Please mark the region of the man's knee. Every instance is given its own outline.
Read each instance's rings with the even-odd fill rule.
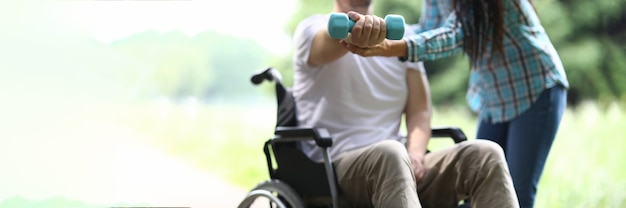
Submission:
[[[480,140],[476,140],[468,141],[465,148],[466,156],[468,160],[474,160],[480,158],[492,161],[502,162],[506,162],[505,156],[503,150],[497,143],[487,140],[478,139]]]
[[[374,144],[372,151],[373,155],[382,162],[399,162],[404,163],[408,162],[408,154],[405,147],[400,142],[393,140],[385,140]]]
[[[406,152],[406,148],[399,141],[391,140],[384,140],[374,144],[374,149],[382,154],[389,155],[403,155],[405,154],[402,154]]]

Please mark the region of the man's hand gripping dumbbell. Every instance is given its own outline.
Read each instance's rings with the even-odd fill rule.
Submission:
[[[372,15],[362,15],[355,12],[349,12],[348,14],[342,13],[332,13],[329,19],[328,26],[328,32],[330,37],[336,39],[346,39],[350,44],[361,47],[369,47],[381,43],[386,38],[392,40],[398,40],[402,38],[404,34],[405,23],[403,17],[399,15],[395,15],[391,14],[386,16],[384,20],[382,18]]]

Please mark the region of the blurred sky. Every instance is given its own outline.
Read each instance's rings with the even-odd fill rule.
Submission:
[[[279,54],[288,52],[290,44],[283,44],[290,39],[285,31],[285,25],[291,16],[297,1],[293,0],[177,0],[32,0],[6,1],[2,0],[0,4],[0,25],[3,32],[11,31],[25,33],[24,29],[35,28],[50,30],[41,32],[62,31],[66,33],[70,31],[88,34],[104,42],[108,42],[147,30],[155,30],[163,32],[175,30],[181,31],[191,36],[200,32],[211,30],[215,30],[256,40],[272,52]]]
[[[106,42],[125,37],[134,33],[149,30],[165,31],[178,30],[190,35],[209,30],[216,30],[243,37],[254,39],[274,53],[287,53],[290,45],[283,43],[289,40],[284,28],[290,17],[297,1],[293,0],[204,0],[73,0],[58,0],[53,7],[65,20],[98,39]]]

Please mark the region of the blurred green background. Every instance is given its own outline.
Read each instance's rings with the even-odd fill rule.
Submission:
[[[271,136],[275,118],[275,106],[271,83],[255,87],[248,81],[252,73],[272,66],[281,71],[286,85],[292,85],[291,35],[298,21],[310,14],[331,12],[332,0],[300,0],[238,1],[196,0],[148,1],[26,0],[0,3],[0,207],[47,207],[174,206],[192,206],[191,200],[204,201],[209,204],[221,200],[236,203],[248,189],[268,177],[262,150],[263,143]],[[568,96],[569,104],[539,187],[537,207],[626,207],[626,78],[626,2],[622,0],[540,0],[535,2],[541,20],[563,61],[571,86]],[[461,127],[470,138],[474,136],[476,117],[467,108],[464,102],[468,71],[467,61],[462,55],[427,63],[435,111],[433,125],[452,125]],[[419,21],[422,1],[410,0],[375,1],[375,12],[380,16],[390,13],[402,14],[410,24]],[[431,145],[436,148],[450,144],[443,141],[434,141]],[[218,194],[235,195],[229,200]]]

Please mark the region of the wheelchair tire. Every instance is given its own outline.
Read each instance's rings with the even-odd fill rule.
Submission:
[[[288,185],[284,183],[279,180],[269,180],[261,183],[254,188],[247,195],[244,199],[239,205],[238,208],[248,208],[254,203],[257,198],[262,197],[267,198],[271,204],[275,204],[277,208],[305,208],[304,204],[297,192]]]

